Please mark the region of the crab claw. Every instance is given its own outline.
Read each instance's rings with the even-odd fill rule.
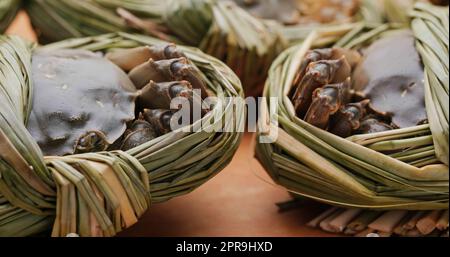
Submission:
[[[173,75],[175,80],[183,80],[187,81],[191,84],[194,89],[197,89],[201,91],[201,95],[202,99],[208,97],[208,92],[207,94],[206,86],[204,81],[201,77],[199,72],[193,65],[189,64],[186,58],[183,59],[186,61],[174,63],[171,68]]]
[[[313,93],[313,99],[311,104],[305,117],[305,121],[319,128],[323,129],[327,129],[329,124],[330,116],[335,114],[339,109],[343,105],[348,102],[349,96],[350,83],[350,78],[347,78],[344,82],[336,84],[330,84],[325,86],[321,88],[316,89]]]
[[[187,64],[187,58],[176,58],[174,59],[163,60],[155,61],[154,59],[150,59],[146,62],[136,67],[129,72],[129,77],[134,84],[135,84],[136,88],[141,89],[151,81],[160,82],[171,81],[175,80],[175,76],[173,72],[174,67],[182,66]]]
[[[298,85],[305,74],[308,66],[310,63],[315,62],[322,60],[337,60],[343,58],[347,61],[352,70],[357,64],[359,64],[361,60],[361,56],[358,51],[348,49],[333,47],[335,48],[326,48],[309,50],[305,55],[300,65],[299,71],[298,71],[294,81],[293,85]]]
[[[356,67],[361,61],[362,57],[360,53],[357,51],[348,49],[340,48],[334,47],[336,48],[332,48],[332,52],[331,59],[339,59],[343,57],[345,57],[346,60],[352,69]]]
[[[202,98],[208,97],[205,85],[197,70],[190,64],[186,57],[172,59],[155,61],[156,60],[151,59],[135,68],[129,72],[129,76],[137,88],[141,89],[151,81],[157,82],[157,83],[161,82],[179,80],[179,81],[184,80],[188,81],[194,89],[200,89],[202,93]]]
[[[352,68],[348,61],[347,60],[346,56],[343,55],[338,59],[332,61],[335,61],[335,66],[332,68],[335,68],[333,77],[332,82],[335,83],[341,82],[345,80],[352,75]]]
[[[144,46],[128,49],[123,49],[108,53],[105,57],[127,72],[131,70],[137,66],[151,59],[156,61],[166,59],[170,59],[184,57],[186,56],[177,48],[175,44],[163,44],[165,45],[149,46]]]
[[[306,53],[300,66],[299,70],[295,79],[294,80],[294,85],[297,85],[303,77],[304,76],[306,71],[309,64],[313,62],[317,62],[317,61],[331,58],[332,54],[332,49],[330,48],[325,48],[323,49],[316,49],[310,50]]]
[[[158,136],[160,136],[169,133],[171,130],[171,120],[173,116],[173,112],[169,110],[159,109],[155,109],[151,110],[149,109],[145,109],[142,114],[142,117],[148,122],[149,122],[154,129]]]
[[[192,87],[190,83],[186,81],[181,81],[165,82],[157,83],[151,80],[140,92],[138,99],[138,103],[140,107],[151,109],[170,109],[171,101],[177,97],[182,97],[192,101],[193,96],[193,92]]]
[[[130,129],[128,129],[124,135],[124,139],[120,148],[120,149],[125,151],[133,148],[152,140],[158,136],[151,124],[143,119],[141,114],[141,117],[132,124]]]
[[[341,108],[339,110],[332,118],[331,125],[329,131],[332,133],[341,137],[346,137],[351,136],[354,131],[360,128],[362,118],[364,117],[366,112],[366,108],[370,101],[367,99],[357,103],[352,103],[348,104]]]
[[[360,128],[355,132],[358,134],[368,134],[381,132],[390,130],[394,129],[394,127],[377,118],[373,116],[368,116],[362,120],[360,126]]]
[[[104,133],[100,131],[90,131],[83,135],[77,140],[75,148],[75,153],[82,153],[93,152],[104,151],[107,149],[110,144],[107,142],[106,137]]]
[[[312,102],[312,94],[315,90],[323,85],[329,84],[332,82],[337,83],[343,81],[351,75],[351,68],[347,62],[346,63],[345,56],[337,60],[324,60],[313,62],[309,64],[305,75],[302,79],[293,96],[294,107],[298,116],[301,118],[303,118]]]

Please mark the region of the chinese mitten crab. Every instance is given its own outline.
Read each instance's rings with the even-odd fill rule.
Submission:
[[[423,83],[424,75],[419,55],[414,45],[414,38],[410,31],[399,31],[385,36],[377,40],[361,52],[339,48],[316,49],[308,51],[305,55],[295,78],[291,92],[292,101],[298,117],[315,126],[342,137],[347,137],[355,134],[374,133],[399,128],[411,127],[427,121],[425,108]]]
[[[45,155],[63,155],[99,151],[115,148],[126,150],[130,149],[171,131],[171,118],[181,106],[171,105],[171,101],[176,98],[186,99],[191,105],[195,102],[200,104],[207,95],[204,83],[197,70],[174,44],[157,46],[147,46],[130,49],[123,49],[109,53],[104,57],[100,54],[84,50],[62,50],[39,52],[33,55],[32,64],[34,92],[32,112],[27,127]],[[199,89],[197,98],[193,89]]]

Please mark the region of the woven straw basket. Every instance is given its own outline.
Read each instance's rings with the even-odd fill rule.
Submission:
[[[135,223],[140,216],[152,205],[190,192],[214,176],[230,162],[240,142],[242,133],[235,132],[221,133],[216,131],[223,126],[235,126],[235,131],[243,131],[245,112],[243,104],[224,104],[224,111],[214,107],[201,121],[194,122],[192,128],[202,125],[209,129],[197,132],[185,132],[177,130],[125,152],[121,151],[82,154],[61,157],[43,156],[39,148],[24,126],[30,112],[33,86],[30,80],[31,54],[36,50],[35,46],[19,38],[1,36],[0,41],[0,221],[0,236],[25,236],[52,231],[52,236],[63,236],[74,233],[84,236],[112,236]],[[226,103],[226,97],[241,97],[243,93],[239,79],[225,64],[195,48],[180,47],[201,72],[210,90],[217,96],[218,100]],[[149,37],[122,33],[117,33],[64,41],[37,48],[41,50],[76,48],[105,52],[115,48],[131,48],[136,46],[161,44],[162,41]],[[224,115],[232,112],[236,115]]]
[[[303,44],[294,46],[284,52],[275,60],[270,69],[264,92],[266,100],[262,105],[261,123],[257,137],[256,156],[276,183],[284,187],[293,193],[337,206],[376,209],[401,209],[420,210],[447,209],[449,196],[448,135],[448,9],[435,7],[427,4],[417,4],[412,14],[411,28],[416,38],[416,46],[422,58],[425,69],[425,99],[429,124],[385,132],[341,138],[311,125],[296,117],[293,105],[288,96],[295,75],[306,51],[316,47],[314,42],[320,42],[323,37],[336,37],[340,39],[331,45],[347,48],[359,49],[390,30],[395,30],[397,26],[388,24],[374,27],[363,24],[354,24],[350,29],[323,32],[317,31],[311,33]],[[399,154],[385,155],[380,150],[410,149]],[[276,101],[269,101],[269,97],[275,97]],[[274,143],[265,143],[269,139]]]

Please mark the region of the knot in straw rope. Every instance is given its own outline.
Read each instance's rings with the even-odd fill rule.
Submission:
[[[111,236],[137,222],[138,218],[146,211],[150,204],[150,195],[148,174],[144,167],[133,156],[121,151],[102,153],[94,153],[64,157],[49,157],[45,159],[48,168],[53,176],[57,190],[56,216],[52,236],[64,236],[70,233],[76,233],[82,236]]]

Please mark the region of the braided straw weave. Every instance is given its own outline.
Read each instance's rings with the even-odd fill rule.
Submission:
[[[30,62],[35,46],[17,37],[9,37],[1,36],[0,42],[0,236],[24,236],[51,231],[52,236],[65,236],[71,233],[76,233],[82,236],[112,236],[135,223],[140,216],[152,205],[190,192],[214,176],[229,163],[241,140],[241,133],[235,132],[220,133],[215,131],[223,126],[235,126],[235,131],[243,131],[245,112],[243,104],[224,104],[224,111],[215,108],[201,120],[190,126],[197,127],[202,123],[206,128],[197,132],[185,132],[177,130],[125,152],[121,151],[82,154],[61,157],[43,156],[39,148],[25,127],[30,112],[33,86],[30,80]],[[227,102],[227,97],[239,97],[243,95],[240,81],[229,68],[219,61],[194,48],[180,47],[200,70],[210,90],[217,96],[219,101]],[[38,48],[47,50],[67,48],[78,48],[105,52],[111,49],[160,44],[161,41],[153,38],[123,33],[117,33],[91,37],[68,40]],[[224,115],[232,112],[236,115]]]
[[[267,98],[276,97],[276,102],[265,101],[262,106],[261,124],[257,138],[256,155],[267,171],[276,182],[295,194],[307,197],[338,206],[378,209],[447,209],[449,196],[448,139],[448,73],[449,69],[448,60],[448,8],[440,8],[428,4],[418,3],[412,13],[411,27],[416,38],[416,46],[422,58],[425,68],[425,100],[429,124],[367,135],[357,135],[344,139],[313,126],[296,117],[293,105],[288,95],[294,77],[306,51],[315,47],[314,43],[330,35],[331,31],[325,33],[318,31],[311,33],[303,44],[294,46],[282,53],[271,66],[264,93]],[[351,29],[334,31],[334,36],[338,35],[339,40],[334,42],[335,46],[358,49],[374,40],[384,33],[396,28],[388,24],[374,27],[356,24]],[[412,152],[407,151],[400,154],[386,155],[376,150],[401,149],[412,145]],[[270,138],[274,143],[260,143]]]

